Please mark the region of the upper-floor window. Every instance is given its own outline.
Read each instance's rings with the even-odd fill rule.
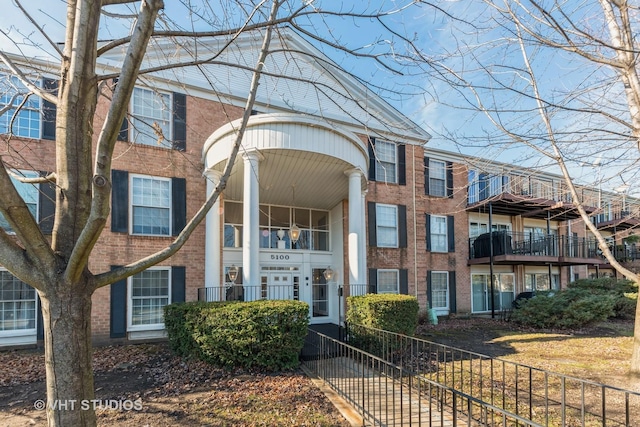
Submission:
[[[111,231],[141,235],[169,236],[179,235],[186,223],[186,180],[182,178],[155,177],[151,176],[132,174],[128,172],[114,169],[112,173],[112,190]]]
[[[446,189],[446,163],[442,161],[430,159],[429,162],[429,195],[443,197],[447,196]]]
[[[393,183],[397,183],[397,170],[396,172],[397,165],[396,144],[378,139],[375,144],[375,152],[377,160],[376,165],[376,180],[384,182]]]
[[[171,234],[171,180],[166,178],[139,176],[132,176],[131,183],[131,200],[132,234],[161,235],[167,236]]]
[[[447,217],[445,216],[431,215],[431,222],[430,226],[431,234],[431,251],[436,252],[447,252],[448,248],[447,241],[448,243],[447,230]]]
[[[39,197],[39,193],[38,186],[31,184],[21,182],[12,176],[11,180],[17,191],[23,199],[34,218],[38,219]],[[11,234],[12,230],[8,222],[0,212],[0,227],[4,229],[7,232]],[[37,172],[29,171],[16,171],[16,173],[27,178],[34,178],[38,176]]]
[[[406,185],[406,146],[403,144],[398,144],[388,141],[374,138],[370,138],[368,142],[369,166],[368,177],[370,181],[377,181],[402,185]]]
[[[31,138],[41,138],[41,101],[40,97],[34,95],[26,97],[31,92],[17,77],[13,76],[0,75],[0,109],[8,106],[12,107],[0,116],[0,133],[11,133],[17,136]],[[36,80],[35,84],[40,84]]]
[[[138,143],[142,144],[166,147],[172,147],[172,137],[171,126],[172,106],[171,95],[147,89],[135,87],[132,96],[132,116],[131,120],[132,128],[132,141]]]
[[[450,215],[448,216],[426,214],[426,250],[433,252],[455,252],[455,247],[454,222],[454,217]]]
[[[398,247],[398,217],[397,206],[392,205],[376,204],[376,222],[377,228],[376,233],[377,247]]]
[[[453,163],[424,157],[424,178],[425,194],[430,196],[441,197],[453,197]]]

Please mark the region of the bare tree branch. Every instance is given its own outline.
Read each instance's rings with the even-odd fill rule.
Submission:
[[[232,150],[227,160],[222,177],[214,190],[208,197],[205,203],[192,218],[173,242],[166,248],[154,254],[123,267],[97,275],[95,279],[96,287],[102,287],[135,274],[168,258],[175,253],[182,247],[201,221],[205,218],[207,213],[224,190],[232,169],[243,138],[244,132],[247,126],[256,97],[260,78],[268,52],[274,26],[267,26],[257,63],[252,78],[249,95],[245,106],[241,124],[238,129]],[[274,0],[269,19],[274,21],[280,5],[280,0]]]
[[[0,58],[15,76],[33,93],[49,102],[53,104],[58,104],[57,97],[50,93],[42,89],[36,85],[31,82],[25,75],[3,51],[0,51]]]

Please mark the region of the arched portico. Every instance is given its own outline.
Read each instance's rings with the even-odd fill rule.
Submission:
[[[291,114],[259,114],[251,117],[243,138],[243,142],[224,193],[224,204],[241,207],[241,224],[225,224],[225,217],[218,219],[220,225],[207,228],[207,241],[220,242],[218,247],[206,246],[206,287],[224,286],[224,271],[232,265],[241,267],[241,282],[245,288],[244,299],[261,298],[260,287],[264,293],[271,281],[293,283],[295,294],[312,305],[312,321],[315,308],[324,297],[328,305],[331,301],[325,292],[338,294],[336,284],[364,285],[366,281],[365,218],[362,200],[366,186],[365,172],[368,166],[368,155],[365,143],[354,133],[318,118]],[[240,120],[217,129],[204,144],[203,153],[206,175],[219,176],[231,152]],[[330,266],[337,273],[332,287],[319,288],[319,272]],[[304,242],[293,245],[285,235],[294,221],[303,229]],[[215,269],[216,251],[222,254],[222,271]],[[338,320],[337,307],[329,307],[331,320]],[[348,201],[348,216],[344,218],[344,201]],[[210,214],[206,222],[215,221]],[[208,234],[218,232],[217,238]]]

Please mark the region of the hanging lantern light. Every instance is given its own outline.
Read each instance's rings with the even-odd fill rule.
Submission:
[[[335,275],[335,271],[331,269],[330,265],[327,269],[324,270],[323,275],[327,283],[330,283],[334,277]]]
[[[233,265],[228,269],[227,273],[229,277],[229,280],[233,283],[231,284],[235,284],[239,270],[237,266]]]
[[[299,239],[301,231],[299,227],[294,222],[290,228],[289,231],[289,237],[293,244],[297,243]]]
[[[288,232],[290,240],[291,240],[292,244],[296,244],[299,239],[301,231],[299,227],[296,225],[295,220],[295,185],[292,185],[292,201],[293,219],[292,224]]]

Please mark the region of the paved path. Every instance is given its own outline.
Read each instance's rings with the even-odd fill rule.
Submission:
[[[411,377],[404,377],[405,385],[400,385],[399,376],[392,372],[382,373],[383,369],[377,369],[368,367],[347,357],[336,357],[323,360],[305,362],[308,368],[340,394],[359,413],[364,415],[365,425],[394,426],[424,426],[455,427],[468,425],[467,420],[459,417],[455,420],[449,408],[439,409],[435,400],[428,398],[428,391],[423,383],[420,390],[417,385],[409,387],[406,383]]]

